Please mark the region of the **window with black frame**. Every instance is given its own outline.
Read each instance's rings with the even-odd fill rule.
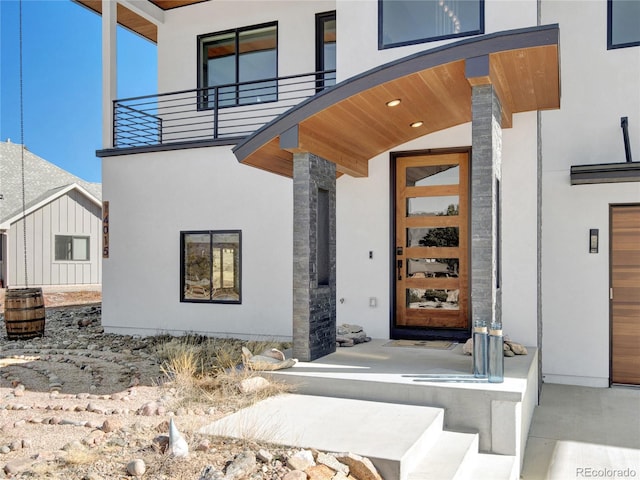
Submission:
[[[202,89],[200,108],[227,107],[277,101],[277,22],[204,35],[198,37],[199,53],[199,66],[198,88]]]
[[[607,48],[609,49],[622,48],[634,46],[640,46],[640,0],[607,0],[607,7],[608,11]]]
[[[379,0],[379,49],[387,48],[484,33],[484,0]]]
[[[181,232],[181,302],[241,303],[241,230],[219,231],[191,231]]]
[[[316,70],[319,72],[327,72],[319,74],[317,84],[318,90],[335,85],[336,81],[336,27],[336,11],[322,13],[316,14]]]

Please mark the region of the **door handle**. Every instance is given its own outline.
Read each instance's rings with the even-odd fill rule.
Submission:
[[[401,273],[403,262],[402,260],[397,260],[397,278],[398,280],[402,280],[402,273]]]

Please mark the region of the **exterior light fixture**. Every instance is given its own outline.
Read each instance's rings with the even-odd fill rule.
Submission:
[[[394,107],[400,104],[401,103],[401,99],[396,99],[389,101],[385,104],[389,107]]]
[[[590,229],[589,234],[589,253],[598,253],[599,233],[599,229]]]
[[[417,128],[422,126],[423,125],[423,121],[416,121],[414,122],[409,125],[413,128]]]

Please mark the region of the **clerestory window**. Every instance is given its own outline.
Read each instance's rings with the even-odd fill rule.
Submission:
[[[277,100],[277,22],[247,27],[198,36],[199,60],[198,88],[202,89],[200,108],[228,107],[252,104]]]
[[[379,49],[387,48],[484,33],[484,0],[379,0]]]

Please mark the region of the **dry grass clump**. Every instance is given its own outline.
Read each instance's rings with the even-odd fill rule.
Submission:
[[[166,335],[156,337],[156,354],[161,362],[166,363],[170,367],[174,367],[179,371],[196,376],[208,375],[215,371],[232,369],[243,363],[241,354],[243,345],[253,353],[257,354],[273,347],[284,351],[292,345],[286,342],[268,341],[247,341],[231,338],[214,338],[193,334],[189,334],[184,336],[174,337]]]
[[[162,363],[162,370],[170,384],[180,392],[182,406],[198,403],[218,404],[222,402],[230,406],[241,408],[260,400],[290,390],[287,386],[272,381],[268,387],[254,393],[248,394],[241,393],[239,386],[243,380],[261,374],[244,368],[242,364],[242,347],[244,346],[257,355],[270,348],[284,350],[290,347],[289,343],[269,341],[244,341],[236,339],[212,338],[192,334],[179,337],[166,336],[158,338],[155,352]]]
[[[66,454],[63,459],[64,463],[68,465],[86,465],[94,463],[97,459],[98,455],[96,451],[85,449],[71,449]]]

